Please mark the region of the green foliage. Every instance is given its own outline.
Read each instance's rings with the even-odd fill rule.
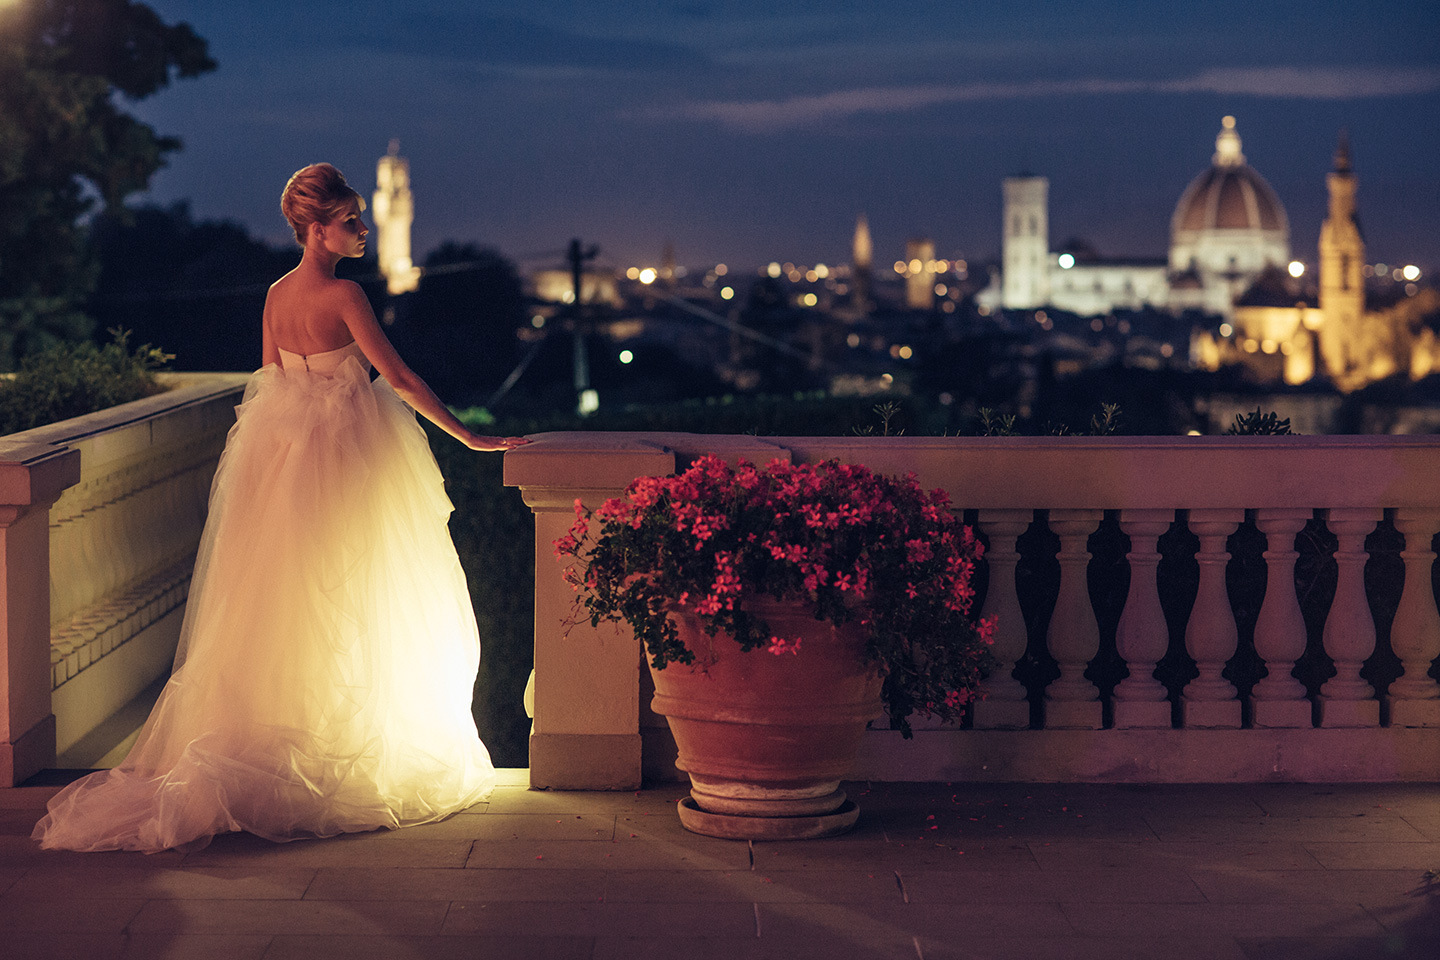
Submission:
[[[181,142],[162,135],[121,109],[124,99],[139,100],[166,86],[174,76],[192,77],[215,68],[203,41],[187,24],[166,25],[151,8],[131,0],[33,0],[0,8],[0,369],[12,370],[22,355],[86,336],[92,325],[81,309],[98,276],[83,219],[97,208],[118,209],[125,197],[143,188]]]
[[[1267,436],[1290,435],[1290,419],[1280,419],[1275,411],[1263,412],[1258,407],[1255,411],[1243,414],[1236,414],[1234,421],[1226,431],[1226,435],[1253,436]]]
[[[881,424],[880,436],[900,436],[904,434],[904,429],[892,425],[902,410],[901,404],[895,401],[888,401],[874,406],[873,411],[880,420]],[[861,426],[857,426],[854,431],[858,436],[876,436],[874,426],[868,424]]]
[[[1092,416],[1090,423],[1090,436],[1109,436],[1117,434],[1120,420],[1119,405],[1112,403],[1101,403],[1101,413]]]
[[[977,414],[979,423],[978,436],[1017,436],[1026,435],[1017,422],[1017,417],[1013,414],[1002,415],[988,407],[981,407]],[[1100,412],[1091,416],[1088,429],[1085,434],[1091,436],[1113,436],[1119,432],[1120,416],[1119,404],[1102,402]],[[1042,433],[1053,436],[1066,436],[1075,435],[1067,424],[1048,422]]]
[[[0,436],[89,413],[162,392],[152,371],[174,358],[149,344],[130,350],[127,331],[111,330],[112,341],[101,347],[90,341],[73,344],[60,344],[25,358],[20,371],[11,378],[0,380]]]
[[[1013,436],[1017,435],[1016,424],[1016,415],[1012,414],[1002,415],[988,407],[981,407],[978,413],[978,418],[980,422],[980,436]]]

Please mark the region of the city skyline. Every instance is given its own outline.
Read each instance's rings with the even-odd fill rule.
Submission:
[[[163,19],[188,21],[209,41],[220,70],[134,106],[137,114],[186,144],[139,202],[189,201],[198,217],[236,220],[271,243],[286,243],[277,197],[287,175],[308,161],[332,160],[367,198],[391,137],[413,168],[417,256],[448,239],[490,245],[527,266],[546,265],[574,235],[600,245],[607,266],[656,263],[667,241],[681,263],[847,262],[856,215],[868,215],[879,264],[897,259],[908,237],[932,237],[939,255],[985,260],[999,255],[1001,179],[1022,172],[1045,175],[1052,184],[1051,246],[1082,237],[1107,256],[1164,256],[1171,212],[1186,184],[1208,164],[1222,115],[1235,115],[1249,163],[1273,185],[1290,217],[1292,255],[1311,262],[1325,205],[1325,180],[1340,129],[1348,130],[1359,181],[1359,208],[1372,258],[1440,267],[1440,53],[1440,15],[1426,3],[1391,3],[1356,11],[1341,3],[1214,4],[1197,10],[1140,3],[1024,4],[1001,11],[919,2],[899,12],[873,1],[557,2],[519,12],[497,3],[430,0],[412,5],[151,0]]]

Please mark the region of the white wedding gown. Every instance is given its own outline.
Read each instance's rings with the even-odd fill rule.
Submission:
[[[279,841],[435,821],[487,797],[495,771],[473,723],[471,703],[480,650],[469,592],[446,525],[451,506],[425,435],[411,410],[382,378],[372,383],[362,350],[356,344],[307,357],[288,353],[252,375],[215,476],[173,674],[127,758],[118,768],[85,776],[58,793],[33,833],[45,849],[153,851],[203,846],[216,833],[241,830]]]

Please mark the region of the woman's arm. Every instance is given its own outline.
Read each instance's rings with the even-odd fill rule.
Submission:
[[[485,451],[507,450],[527,442],[524,438],[514,437],[505,438],[476,434],[458,420],[440,400],[422,378],[413,372],[399,355],[380,326],[360,287],[352,282],[342,281],[341,317],[368,359],[398,394],[420,414],[471,449]]]

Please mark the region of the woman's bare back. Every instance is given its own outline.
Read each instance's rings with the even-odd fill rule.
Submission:
[[[352,301],[359,289],[352,281],[331,277],[318,276],[315,272],[296,267],[269,288],[264,310],[263,321],[273,343],[289,352],[306,355],[325,352],[346,346],[355,339],[344,319],[344,307]]]

